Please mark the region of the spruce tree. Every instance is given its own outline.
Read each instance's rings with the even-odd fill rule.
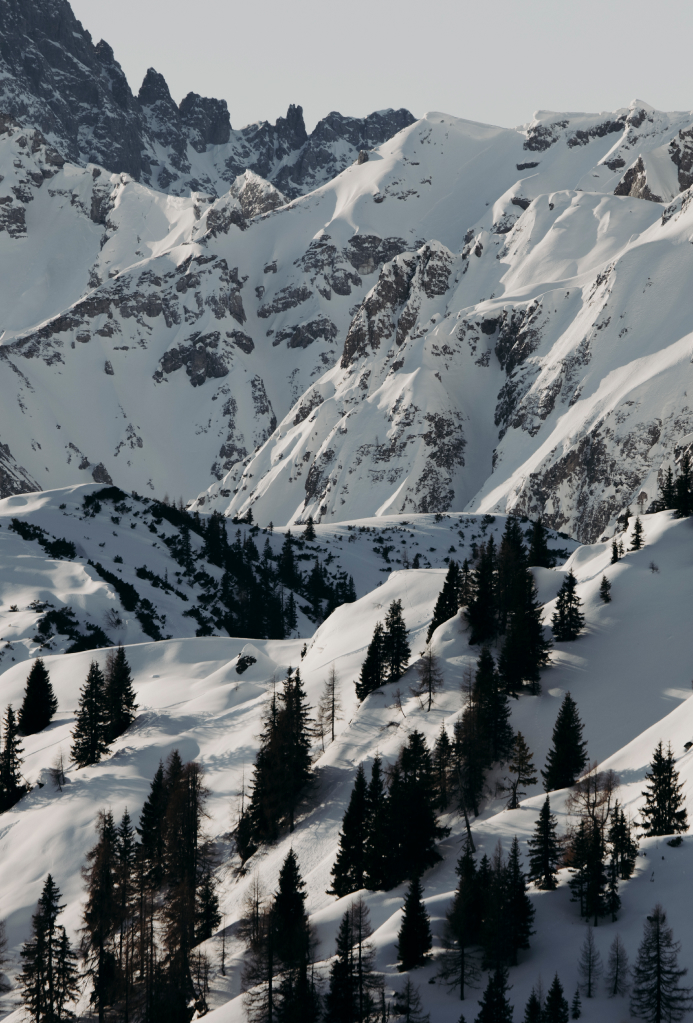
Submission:
[[[611,564],[617,563],[620,557],[618,542],[614,539],[611,545]]]
[[[284,625],[287,635],[290,636],[297,628],[298,620],[296,604],[293,592],[290,591],[288,600],[284,609]]]
[[[108,732],[104,676],[96,661],[92,661],[85,683],[80,692],[80,703],[76,715],[76,722],[72,737],[71,755],[79,768],[97,763],[108,750],[107,738]]]
[[[508,987],[508,978],[507,969],[501,966],[489,975],[487,986],[479,1003],[480,1011],[476,1019],[476,1023],[512,1023],[513,1017],[513,1010],[507,998]]]
[[[527,794],[520,787],[537,784],[538,779],[530,750],[521,732],[518,731],[514,739],[507,766],[511,776],[509,790],[511,794],[507,805],[508,809],[517,809],[519,805],[519,797]]]
[[[641,812],[644,819],[642,826],[647,835],[657,836],[681,833],[688,830],[687,814],[682,793],[683,785],[679,783],[679,778],[670,742],[665,752],[661,739],[655,750],[650,768],[650,772],[646,774],[648,785],[643,794],[647,800]]]
[[[420,878],[417,874],[411,881],[405,899],[402,920],[398,935],[397,947],[398,967],[401,971],[407,971],[422,965],[427,961],[432,945],[429,917],[422,900],[422,888]]]
[[[450,781],[449,774],[453,756],[453,747],[443,722],[437,737],[433,752],[433,761],[438,799],[438,810],[446,811],[450,798]]]
[[[451,559],[442,589],[437,599],[432,618],[426,637],[426,643],[429,644],[434,632],[443,623],[456,616],[459,606],[460,573],[458,563]]]
[[[644,545],[644,530],[639,516],[637,516],[635,520],[631,542],[630,551],[639,551]]]
[[[315,540],[316,536],[313,519],[312,515],[309,515],[306,524],[303,534],[303,539],[309,542]]]
[[[76,999],[78,993],[75,957],[64,929],[55,922],[65,906],[60,905],[60,892],[49,873],[46,879],[39,901],[36,914],[32,918],[32,936],[21,949],[22,971],[19,980],[25,1006],[35,1023],[53,1023],[74,1018],[74,1014],[67,1008],[68,1004]]]
[[[48,672],[41,658],[35,660],[28,676],[23,702],[19,712],[18,721],[19,730],[25,735],[35,734],[47,727],[57,710],[58,702],[53,690]]]
[[[310,929],[305,909],[306,887],[300,873],[295,853],[291,849],[285,859],[280,872],[278,888],[272,903],[273,953],[282,971],[282,977],[278,992],[277,1021],[304,1020],[308,1023],[316,1019],[317,1006],[313,990],[308,978],[308,968],[310,952]]]
[[[614,938],[610,947],[606,979],[606,986],[609,997],[624,996],[627,992],[629,985],[629,973],[628,956],[618,933]]]
[[[87,888],[87,900],[83,913],[83,936],[82,949],[88,973],[92,978],[95,1002],[97,1006],[99,1023],[103,1023],[106,1006],[112,1001],[112,986],[114,967],[112,940],[117,927],[119,914],[115,883],[116,861],[116,832],[111,812],[102,813],[97,818],[98,842],[87,855],[87,866],[84,871]]]
[[[603,971],[601,956],[595,944],[592,925],[588,924],[587,931],[581,950],[578,965],[578,970],[582,983],[582,991],[588,999],[594,997],[599,979]]]
[[[363,765],[359,764],[357,771],[355,783],[342,823],[337,858],[331,872],[332,876],[332,886],[328,894],[333,894],[340,898],[352,892],[358,891],[364,887],[365,871],[365,850],[368,812],[367,807],[367,785]]]
[[[342,918],[336,940],[336,956],[330,967],[329,987],[325,1000],[325,1023],[351,1023],[355,1018],[355,986],[353,972],[353,957],[352,952],[353,938],[351,910],[349,907]]]
[[[21,769],[22,763],[21,755],[24,751],[19,742],[17,722],[12,707],[8,705],[3,724],[3,743],[0,755],[0,809],[6,810],[15,805],[27,790],[22,781]]]
[[[542,1003],[535,989],[533,987],[525,1006],[525,1011],[523,1019],[523,1023],[541,1023],[542,1019]]]
[[[629,879],[634,871],[638,848],[637,840],[633,837],[631,823],[626,818],[623,810],[617,800],[610,815],[611,819],[608,835],[608,840],[619,877],[623,880]]]
[[[528,565],[547,568],[551,568],[554,564],[554,560],[549,550],[547,542],[548,532],[540,516],[540,518],[532,523],[528,561]]]
[[[580,610],[582,602],[576,591],[577,580],[571,569],[566,577],[557,596],[555,610],[552,617],[552,627],[556,641],[572,641],[576,639],[584,627],[584,616]]]
[[[366,833],[364,847],[364,886],[371,890],[381,890],[386,888],[388,881],[390,853],[387,822],[387,798],[383,778],[381,757],[377,754],[373,762],[366,800]]]
[[[611,916],[611,922],[617,921],[617,914],[621,907],[621,899],[618,891],[619,885],[619,876],[616,858],[612,855],[610,862],[607,867],[607,887],[605,899],[605,910],[606,914]]]
[[[463,608],[467,607],[473,598],[474,594],[474,581],[469,561],[465,558],[459,572],[458,607]]]
[[[158,889],[163,882],[164,860],[164,820],[166,812],[167,794],[164,778],[164,768],[161,760],[152,780],[149,794],[143,806],[137,831],[140,837],[142,854],[147,866],[147,879],[152,889]]]
[[[407,978],[403,989],[395,995],[392,1008],[399,1018],[401,1023],[430,1023],[430,1015],[423,1012],[420,997],[418,990],[413,984],[410,978]],[[380,1018],[385,1021],[388,1017],[383,1013]]]
[[[361,669],[359,679],[356,684],[356,694],[359,700],[364,700],[368,695],[381,687],[386,682],[386,667],[384,653],[384,632],[382,623],[378,622],[375,626],[373,636],[367,650],[366,657]]]
[[[680,986],[680,981],[688,971],[678,967],[678,955],[681,943],[674,941],[672,929],[667,925],[665,913],[659,903],[647,918],[633,973],[633,986],[630,1003],[630,1014],[649,1023],[679,1023],[693,1008],[693,999],[691,989]]]
[[[506,691],[514,695],[523,688],[532,695],[537,695],[541,692],[540,681],[540,671],[548,662],[550,643],[544,636],[544,627],[542,621],[543,607],[538,600],[534,578],[527,570],[516,586],[515,601],[508,613],[507,632],[499,660],[499,669]]]
[[[581,915],[589,919],[592,918],[596,927],[600,916],[606,915],[607,911],[609,879],[604,861],[605,852],[602,833],[596,821],[588,818],[583,818],[572,841],[571,871],[572,875],[569,885],[572,893],[572,901],[579,902]]]
[[[540,890],[554,890],[557,886],[557,871],[561,856],[561,846],[556,834],[557,819],[551,812],[549,797],[547,794],[536,825],[534,836],[527,841],[530,852],[529,870],[528,877]]]
[[[390,604],[385,621],[385,628],[383,636],[383,659],[387,683],[396,682],[404,673],[408,664],[411,652],[407,637],[407,630],[403,617],[401,600],[397,599]]]
[[[484,647],[477,662],[477,667],[474,679],[473,696],[476,712],[480,743],[484,749],[485,761],[484,766],[489,766],[493,763],[507,758],[511,751],[514,739],[510,719],[510,708],[492,657],[488,647]]]
[[[599,594],[601,599],[604,603],[608,603],[612,601],[611,592],[611,584],[608,578],[603,574],[600,585]]]
[[[465,616],[470,628],[469,644],[487,643],[496,637],[498,626],[498,610],[496,576],[497,569],[495,544],[492,535],[486,543],[481,545],[479,553],[478,564],[474,574],[473,595],[467,607]]]
[[[563,989],[557,974],[556,974],[546,997],[542,1018],[542,1023],[569,1023],[569,1008],[568,1003],[564,996]]]
[[[579,987],[577,987],[571,1005],[571,1019],[576,1020],[581,1018],[582,1010]]]
[[[105,702],[105,712],[108,723],[107,728],[107,741],[112,741],[124,733],[135,719],[137,707],[130,668],[125,656],[124,648],[120,644],[115,651],[109,651],[105,680],[104,696]]]
[[[583,726],[578,713],[577,706],[568,692],[563,701],[556,720],[552,735],[552,746],[547,756],[546,768],[541,772],[544,782],[545,791],[550,791],[572,786],[584,768],[587,762],[586,744],[583,740]]]
[[[505,876],[507,892],[505,916],[511,953],[511,965],[517,965],[517,951],[529,949],[530,944],[529,939],[534,932],[532,927],[535,911],[526,891],[526,879],[522,869],[519,853],[519,843],[515,836],[510,849]]]
[[[387,803],[386,822],[388,849],[388,883],[390,887],[423,872],[442,858],[435,847],[436,840],[447,834],[447,830],[439,827],[436,815],[437,794],[431,756],[422,733],[414,730],[409,736],[407,744],[401,749],[399,759],[392,772]]]

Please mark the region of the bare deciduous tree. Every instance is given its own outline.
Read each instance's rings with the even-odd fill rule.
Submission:
[[[434,697],[443,687],[443,675],[439,659],[429,647],[415,666],[417,681],[411,688],[411,692],[420,699],[422,707],[427,702],[427,712],[430,712]]]

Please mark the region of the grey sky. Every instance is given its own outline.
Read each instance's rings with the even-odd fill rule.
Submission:
[[[351,0],[341,3],[300,0],[235,3],[221,0],[71,0],[74,11],[96,41],[103,37],[112,45],[135,93],[149,65],[163,73],[177,102],[189,91],[227,99],[233,127],[284,114],[290,101],[303,105],[308,129],[331,109],[359,116],[384,107],[408,107],[417,117],[431,108],[470,119],[512,126],[529,120],[536,109],[600,111],[627,105],[635,96],[668,111],[693,109],[693,87],[684,43],[693,31],[693,4],[688,0],[576,0],[434,0],[424,3],[411,0]]]

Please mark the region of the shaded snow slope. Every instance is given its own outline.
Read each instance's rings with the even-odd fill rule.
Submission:
[[[92,823],[98,809],[107,805],[118,816],[126,806],[137,817],[159,758],[175,747],[204,764],[210,795],[208,831],[217,841],[222,863],[217,874],[227,930],[227,977],[219,974],[220,936],[207,943],[213,963],[212,1005],[219,1021],[243,1019],[239,987],[241,947],[235,935],[243,896],[255,869],[269,888],[275,886],[279,868],[291,843],[308,885],[308,907],[319,941],[320,973],[325,976],[339,921],[349,901],[326,896],[342,817],[360,761],[368,765],[377,751],[390,761],[413,728],[423,731],[431,744],[443,723],[449,729],[463,708],[459,685],[465,666],[474,664],[477,653],[455,619],[438,628],[432,644],[444,663],[445,687],[429,715],[407,694],[412,669],[397,686],[387,686],[358,706],[352,687],[374,626],[391,599],[401,598],[414,654],[421,648],[444,571],[393,571],[380,588],[337,610],[315,633],[302,660],[299,641],[251,641],[258,660],[239,680],[233,664],[246,643],[243,639],[195,638],[127,646],[140,706],[138,718],[101,765],[69,773],[63,793],[56,792],[45,774],[58,748],[66,749],[77,693],[91,658],[104,659],[104,651],[45,658],[59,699],[59,712],[47,732],[25,739],[27,779],[45,782],[2,818],[0,877],[13,879],[0,885],[0,913],[7,918],[13,956],[27,933],[30,915],[46,872],[51,869],[67,900],[65,922],[73,934],[78,926],[81,901],[80,865],[93,840]],[[543,765],[562,692],[570,689],[583,719],[590,756],[617,770],[622,782],[620,797],[635,816],[653,747],[661,739],[672,742],[687,797],[693,795],[693,761],[682,747],[692,736],[687,615],[692,601],[691,522],[663,513],[643,517],[646,547],[611,566],[606,544],[577,548],[563,569],[535,570],[547,621],[565,570],[573,567],[585,605],[587,632],[574,643],[557,644],[542,679],[543,695],[512,701],[513,726],[524,732],[539,767]],[[295,833],[254,856],[247,877],[237,878],[229,836],[243,776],[254,759],[263,708],[272,676],[299,662],[311,704],[315,705],[330,666],[337,668],[344,707],[336,741],[323,752],[316,747],[317,784],[306,800]],[[658,839],[644,840],[634,878],[621,886],[623,909],[616,924],[602,922],[594,935],[604,959],[614,934],[620,933],[633,962],[646,913],[661,900],[682,946],[681,965],[693,963],[693,930],[686,892],[692,846],[687,837],[679,849],[671,849]],[[586,929],[567,890],[567,872],[563,871],[557,892],[532,892],[537,932],[510,977],[517,1019],[532,986],[541,975],[545,989],[557,969],[570,996],[577,982],[576,963]],[[473,831],[479,852],[491,853],[499,839],[506,849],[515,834],[524,848],[544,797],[537,785],[516,812],[503,810],[503,799],[492,794],[499,770],[489,778],[490,791]],[[387,893],[368,893],[380,969],[385,973],[388,992],[402,987],[394,952],[403,888]],[[440,846],[444,861],[424,875],[425,894],[438,949],[442,923],[455,883],[454,868],[462,837],[463,823],[451,813],[452,834]],[[427,1010],[441,1023],[472,1017],[478,1012],[474,995],[462,1005],[439,984],[428,986],[435,964],[413,972]],[[591,1003],[583,1000],[584,1018],[595,1023],[627,1019],[627,1005],[607,999],[602,989]],[[0,675],[0,696],[16,705],[21,698],[27,666],[17,663]],[[613,602],[603,606],[596,593],[603,573],[611,579]],[[568,823],[564,792],[551,797],[562,832]],[[395,707],[394,688],[404,694],[403,714]]]

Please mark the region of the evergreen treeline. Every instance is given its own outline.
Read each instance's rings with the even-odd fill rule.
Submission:
[[[539,602],[530,564],[547,565],[551,563],[546,550],[545,530],[541,522],[534,525],[530,557],[518,522],[512,515],[508,520],[498,550],[492,536],[479,547],[477,563],[471,579],[471,594],[465,614],[470,633],[470,643],[483,645],[500,639],[499,671],[505,691],[514,696],[522,690],[532,693],[540,693],[540,670],[548,662],[549,641],[545,639],[541,620],[542,606]]]
[[[79,706],[76,712],[76,721],[72,736],[71,755],[78,767],[87,766],[98,762],[104,754],[108,752],[109,744],[125,732],[134,719],[137,708],[130,669],[123,646],[109,650],[105,675],[96,661],[92,661],[85,683],[80,692]]]
[[[684,453],[681,458],[678,475],[674,475],[670,465],[661,479],[659,484],[660,496],[651,510],[674,509],[679,517],[687,517],[693,514],[693,470],[689,453]]]
[[[364,888],[372,890],[388,890],[405,880],[418,876],[441,859],[434,844],[448,832],[438,824],[437,816],[441,793],[434,761],[421,732],[413,731],[385,781],[380,757],[374,758],[370,781],[367,785],[363,766],[359,767],[353,792],[343,820],[338,855],[332,871],[332,893],[340,897]]]
[[[310,710],[299,671],[289,668],[279,693],[273,692],[265,718],[255,763],[251,795],[248,805],[242,807],[236,831],[236,844],[242,863],[246,861],[261,844],[272,842],[278,838],[281,826],[285,824],[293,831],[295,814],[300,799],[311,777],[311,729]]]
[[[408,664],[411,652],[407,637],[407,630],[403,617],[401,600],[395,599],[389,606],[384,626],[380,621],[376,624],[356,686],[356,693],[360,701],[385,684],[398,681],[404,673]]]

